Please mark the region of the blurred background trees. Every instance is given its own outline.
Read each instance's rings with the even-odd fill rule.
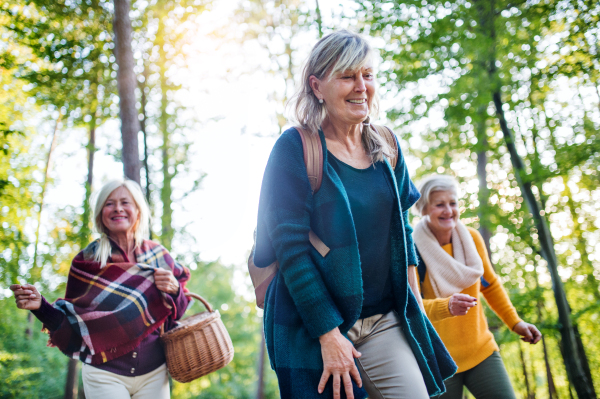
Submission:
[[[152,209],[152,235],[193,271],[189,289],[206,297],[220,311],[237,350],[229,367],[189,384],[173,384],[173,398],[257,398],[262,318],[253,301],[243,263],[229,265],[201,254],[190,220],[206,176],[199,158],[213,152],[240,170],[251,162],[253,152],[266,159],[268,153],[249,146],[247,158],[230,158],[228,147],[211,148],[204,129],[212,135],[225,133],[230,112],[244,114],[243,107],[218,114],[208,112],[215,97],[211,84],[237,84],[249,104],[265,97],[261,123],[248,126],[251,134],[274,138],[290,125],[285,108],[300,74],[299,68],[317,38],[335,29],[350,27],[366,33],[380,52],[379,77],[383,109],[380,120],[396,128],[415,179],[434,172],[454,174],[461,182],[464,223],[480,229],[487,242],[494,265],[522,318],[539,326],[544,334],[544,344],[525,346],[489,311],[489,320],[520,398],[589,398],[600,390],[600,338],[594,332],[600,313],[599,155],[600,99],[600,62],[598,56],[600,4],[584,0],[546,0],[522,2],[475,0],[344,1],[343,6],[323,0],[241,1],[225,6],[202,0],[156,0],[130,2],[132,64],[139,144],[140,179]],[[13,282],[34,281],[51,301],[63,293],[71,258],[92,239],[89,204],[92,189],[124,169],[105,166],[123,158],[115,44],[115,3],[107,0],[6,0],[0,6],[0,289],[2,341],[0,345],[0,397],[37,398],[83,397],[66,358],[55,349],[46,348],[40,324],[15,308],[7,288]],[[276,380],[265,358],[263,398],[278,398]],[[558,311],[556,289],[563,284],[570,329]],[[192,105],[191,98],[202,100],[200,109]],[[549,245],[542,244],[544,224]],[[240,192],[236,201],[248,200]],[[247,135],[245,123],[239,137]],[[201,311],[199,303],[190,312]]]

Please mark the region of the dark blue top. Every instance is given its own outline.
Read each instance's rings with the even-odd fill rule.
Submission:
[[[363,303],[360,318],[364,318],[379,314],[384,314],[392,310],[394,301],[390,275],[391,255],[390,228],[395,197],[393,189],[384,172],[384,164],[380,162],[365,169],[357,169],[337,159],[329,151],[328,161],[338,174],[348,196],[357,236],[363,284]]]

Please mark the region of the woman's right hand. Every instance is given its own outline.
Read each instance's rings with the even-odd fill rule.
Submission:
[[[37,310],[40,308],[42,301],[42,297],[38,290],[32,285],[28,284],[19,285],[19,284],[10,285],[10,289],[14,292],[16,304],[18,308],[22,309],[31,310]]]
[[[448,306],[450,312],[453,316],[457,316],[466,315],[469,310],[473,307],[477,305],[477,299],[471,296],[466,294],[456,293],[451,296],[449,301]]]
[[[320,336],[319,338],[323,360],[324,370],[318,386],[319,395],[323,392],[326,384],[330,377],[333,377],[333,387],[334,399],[340,399],[341,384],[343,383],[347,398],[352,399],[354,398],[351,378],[353,378],[359,387],[362,387],[362,380],[353,358],[359,358],[362,354],[356,350],[351,342],[342,335],[337,327],[336,328]]]

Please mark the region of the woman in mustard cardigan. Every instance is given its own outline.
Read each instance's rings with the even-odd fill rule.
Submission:
[[[521,320],[491,265],[483,239],[477,230],[463,225],[459,219],[459,214],[456,179],[445,175],[433,175],[421,182],[419,190],[422,196],[415,205],[423,217],[416,226],[413,235],[420,262],[418,270],[421,292],[427,315],[459,368],[457,374],[445,381],[446,393],[439,399],[461,399],[465,385],[476,399],[514,399],[515,395],[494,338],[488,327],[483,308],[478,305],[480,291],[490,306],[511,330],[522,336],[523,341],[535,344],[541,339],[541,334],[535,326]]]

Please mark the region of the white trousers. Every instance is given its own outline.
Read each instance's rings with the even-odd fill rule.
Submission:
[[[164,364],[152,372],[139,376],[133,377],[119,375],[114,373],[99,369],[90,365],[84,364],[82,370],[82,376],[84,391],[87,399],[170,399],[169,382],[166,364]]]
[[[357,359],[363,386],[369,395],[369,399],[430,399],[419,367],[415,357],[400,325],[400,321],[394,310],[384,315],[378,315],[358,320],[348,333],[349,338],[362,356]]]

